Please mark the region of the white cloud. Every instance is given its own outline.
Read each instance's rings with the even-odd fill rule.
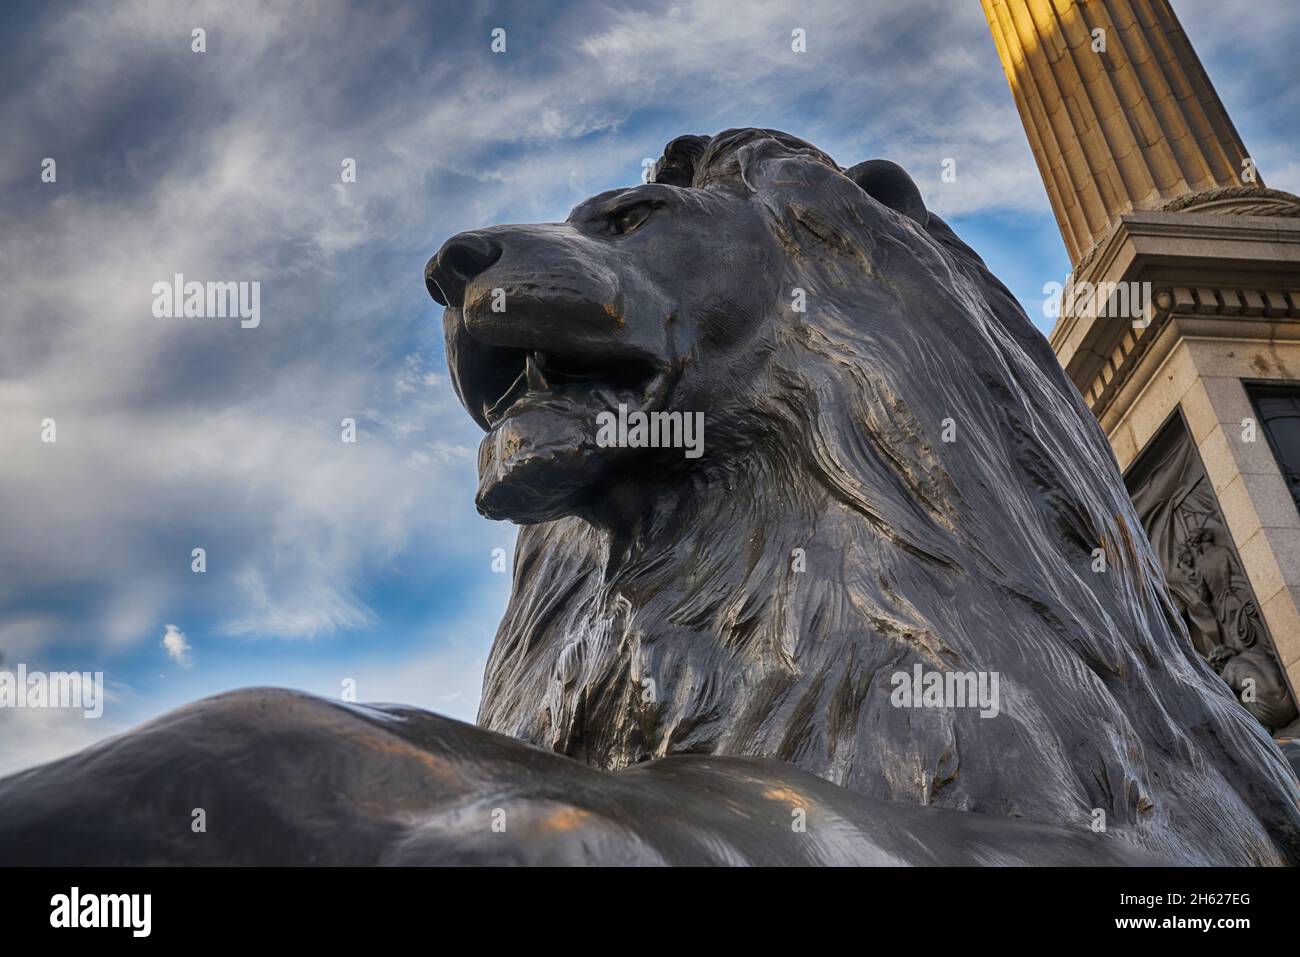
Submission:
[[[191,653],[192,649],[184,633],[176,626],[172,624],[167,624],[162,639],[162,644],[169,658],[176,663],[184,667],[188,667],[192,664]]]

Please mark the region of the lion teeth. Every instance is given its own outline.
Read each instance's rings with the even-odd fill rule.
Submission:
[[[528,389],[534,392],[545,391],[551,387],[544,374],[544,357],[541,353],[533,351],[526,357],[525,372]]]
[[[502,417],[509,408],[526,391],[525,382],[526,377],[525,373],[520,373],[508,390],[494,403],[490,405],[485,404],[484,415],[489,421],[494,421]]]

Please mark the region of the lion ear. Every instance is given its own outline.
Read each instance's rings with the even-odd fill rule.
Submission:
[[[699,135],[686,135],[675,138],[666,145],[663,154],[655,164],[648,182],[684,187],[688,187],[692,185],[697,163],[707,150],[711,137]]]
[[[927,224],[929,215],[919,190],[909,174],[898,164],[885,160],[877,159],[863,162],[845,171],[844,175],[851,179],[876,201],[914,220],[924,228]]]

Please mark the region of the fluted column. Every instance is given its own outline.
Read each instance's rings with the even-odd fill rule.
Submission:
[[[1242,182],[1245,149],[1167,0],[981,0],[1003,66],[1071,259],[1076,266],[1124,212],[1158,209],[1173,199],[1220,187],[1263,184]],[[1103,30],[1105,51],[1094,50],[1094,30]]]

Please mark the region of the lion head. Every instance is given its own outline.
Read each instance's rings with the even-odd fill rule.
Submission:
[[[1300,856],[1300,806],[1295,779],[1270,740],[1190,646],[1101,431],[1025,313],[973,252],[932,212],[902,168],[876,160],[844,170],[814,146],[775,130],[743,129],[670,142],[650,183],[597,195],[576,207],[565,223],[480,229],[451,238],[425,269],[430,293],[444,305],[447,356],[457,394],[486,434],[479,452],[480,512],[520,523],[512,598],[488,661],[480,723],[609,769],[680,751],[776,757],[869,796],[1090,827],[1103,811],[1108,834],[1178,860],[1273,862]],[[998,675],[999,708],[898,706],[895,676],[922,673]],[[611,442],[600,432],[614,410],[703,421],[702,449],[692,457],[676,443]]]

